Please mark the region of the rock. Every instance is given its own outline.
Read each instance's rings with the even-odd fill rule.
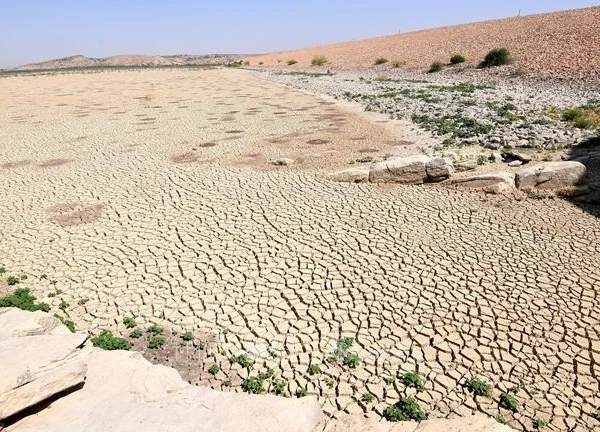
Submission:
[[[514,160],[508,163],[509,168],[510,167],[518,167],[524,165],[522,164],[524,163],[519,160]]]
[[[454,163],[454,167],[457,172],[461,172],[468,171],[476,169],[477,166],[476,161],[472,160],[466,160],[464,161],[456,162]]]
[[[427,176],[429,181],[436,182],[442,181],[449,178],[453,174],[454,170],[453,164],[451,160],[447,158],[435,158],[426,163],[426,170]]]
[[[524,168],[516,172],[516,184],[519,189],[524,190],[540,189],[545,190],[556,190],[581,184],[584,180],[586,175],[586,167],[578,161],[564,161],[562,162],[549,162],[538,164],[534,166]]]
[[[292,164],[296,161],[294,159],[286,158],[279,158],[272,161],[272,164],[278,166],[287,166]]]
[[[486,174],[459,179],[454,181],[454,184],[461,187],[465,187],[473,189],[480,189],[485,191],[485,192],[498,194],[512,191],[515,187],[515,174],[507,172],[497,172]]]
[[[415,155],[413,156],[395,158],[372,164],[370,168],[369,177],[369,181],[375,183],[384,182],[408,184],[423,184],[427,179],[426,165],[430,159],[427,155]]]
[[[0,341],[14,337],[18,337],[47,334],[72,334],[56,317],[40,311],[32,312],[28,312],[13,308],[0,308]]]
[[[490,155],[489,159],[490,161],[497,162],[503,162],[504,160],[501,154],[497,152],[494,152]]]
[[[338,182],[360,183],[369,182],[369,173],[370,169],[369,166],[357,166],[332,173],[328,177],[330,180]]]
[[[525,154],[511,151],[505,151],[501,153],[501,155],[502,159],[508,162],[517,161],[519,161],[525,164],[531,161],[531,157]]]

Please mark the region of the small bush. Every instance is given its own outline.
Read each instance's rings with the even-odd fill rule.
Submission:
[[[325,56],[316,56],[312,58],[311,65],[316,66],[320,66],[324,65],[329,62]]]
[[[6,269],[4,267],[0,266],[0,275],[3,275],[6,271]]]
[[[321,372],[320,365],[316,364],[311,364],[308,369],[308,373],[311,375],[313,375],[320,374]]]
[[[381,65],[387,63],[388,63],[389,60],[383,57],[380,57],[375,60],[374,65]]]
[[[574,127],[581,129],[588,129],[592,127],[594,123],[590,120],[586,118],[580,118],[576,120],[575,120],[573,124]]]
[[[59,319],[62,323],[64,325],[73,333],[75,333],[76,327],[75,323],[73,321],[63,317],[57,314],[54,314],[55,317]]]
[[[396,422],[413,420],[416,421],[426,420],[427,416],[423,410],[421,409],[416,400],[412,397],[406,397],[397,402],[393,405],[388,406],[384,411],[383,416],[389,421]]]
[[[357,367],[360,363],[360,359],[358,355],[354,353],[348,353],[344,358],[344,364],[353,369]]]
[[[35,311],[40,310],[46,312],[50,311],[50,306],[45,303],[35,303],[36,297],[30,294],[29,289],[23,288],[21,289],[16,289],[13,293],[6,296],[0,298],[0,307],[15,307],[23,310],[30,311]]]
[[[519,411],[519,404],[517,399],[513,392],[507,391],[508,392],[503,392],[500,396],[499,402],[500,406],[511,411],[515,413]]]
[[[509,424],[508,423],[504,416],[500,415],[499,415],[495,417],[495,420],[499,423],[505,425]]]
[[[65,300],[61,299],[61,302],[59,304],[59,308],[64,311],[65,309],[69,307],[69,302],[68,304]]]
[[[106,350],[128,350],[131,348],[131,344],[124,338],[116,337],[109,331],[103,331],[98,335],[90,340],[94,346]]]
[[[414,371],[410,372],[405,372],[400,378],[400,382],[406,386],[410,388],[410,387],[414,388],[419,392],[424,390],[424,386],[423,381],[418,372]]]
[[[465,387],[475,395],[478,396],[489,396],[491,389],[491,385],[487,382],[479,378],[474,377],[466,381]]]
[[[134,317],[124,317],[123,319],[123,323],[127,329],[133,328],[137,326],[137,324]]]
[[[163,329],[159,326],[157,324],[153,323],[147,330],[147,332],[155,335],[159,335],[163,333]]]
[[[273,391],[276,395],[280,395],[284,394],[287,387],[287,381],[279,379],[276,379],[272,381]]]
[[[264,385],[264,381],[255,376],[251,376],[243,381],[241,387],[243,391],[252,394],[261,394],[265,392]]]
[[[215,363],[216,364],[212,364],[209,368],[208,371],[211,375],[215,376],[221,370],[219,365]]]
[[[134,338],[132,339],[137,339],[141,337],[142,335],[142,333],[140,329],[138,327],[130,332],[129,337]]]
[[[572,109],[568,109],[563,112],[561,118],[565,121],[575,121],[580,119],[583,118],[584,114],[583,110],[579,108],[574,108]]]
[[[484,59],[480,65],[480,67],[486,68],[491,67],[504,65],[509,64],[511,60],[509,51],[505,48],[496,48],[498,49],[493,49],[487,53]]]
[[[165,337],[161,335],[154,335],[149,339],[148,344],[148,348],[153,349],[157,349],[163,346],[165,342]]]
[[[434,61],[430,66],[428,73],[433,73],[438,72],[442,70],[443,66],[442,62],[438,61]]]
[[[548,196],[545,194],[541,192],[537,191],[532,191],[528,193],[527,196],[529,199],[538,200],[543,200],[547,198]]]
[[[9,286],[13,286],[20,282],[20,279],[17,277],[13,276],[9,276],[6,281]]]
[[[306,387],[298,387],[296,391],[296,396],[299,398],[305,397],[308,395],[308,391]]]
[[[540,418],[536,418],[532,421],[533,425],[533,428],[537,430],[538,430],[542,429],[548,425],[548,421]]]
[[[185,341],[189,341],[193,340],[194,336],[192,332],[190,331],[186,331],[181,335],[181,339]]]
[[[375,400],[375,396],[369,392],[365,392],[361,397],[361,400],[362,402],[367,404],[372,402]]]
[[[294,59],[291,59],[287,61],[287,65],[289,66],[294,65],[298,63],[298,61]]]
[[[253,367],[254,361],[249,358],[247,354],[241,354],[237,356],[232,356],[230,359],[230,363],[233,364],[238,364],[244,368],[249,369]]]
[[[454,65],[457,64],[463,63],[466,61],[465,57],[459,54],[454,54],[450,59],[450,63]]]

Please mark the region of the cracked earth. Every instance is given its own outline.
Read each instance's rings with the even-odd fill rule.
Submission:
[[[342,411],[377,416],[407,390],[393,376],[417,369],[425,381],[425,390],[416,397],[432,418],[476,413],[505,416],[513,427],[529,431],[533,417],[550,419],[549,430],[589,430],[600,427],[593,415],[600,404],[600,313],[597,307],[600,282],[600,219],[561,199],[516,201],[450,189],[442,185],[396,186],[337,184],[323,178],[329,170],[346,167],[349,159],[372,152],[399,154],[417,152],[396,132],[325,99],[260,79],[240,70],[160,70],[1,78],[0,83],[0,203],[0,257],[5,267],[29,275],[27,284],[42,302],[69,304],[64,311],[82,329],[124,331],[122,317],[135,315],[138,321],[206,335],[212,360],[223,365],[218,375],[199,372],[193,381],[219,388],[227,378],[235,391],[248,372],[236,366],[226,368],[227,356],[247,353],[255,362],[255,371],[271,368],[286,382],[291,395],[300,387],[318,396],[327,413]],[[354,369],[327,362],[341,337],[353,337],[360,364]],[[462,387],[466,379],[476,376],[494,383],[493,398],[474,397]],[[520,412],[515,415],[497,406],[499,393],[517,385]],[[282,156],[297,161],[291,166],[275,167],[269,161]],[[323,374],[308,375],[309,364],[319,364]],[[359,400],[366,391],[377,397],[370,405]],[[47,298],[57,288],[62,294]]]

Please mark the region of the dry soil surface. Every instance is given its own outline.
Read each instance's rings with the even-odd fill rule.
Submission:
[[[59,307],[82,328],[96,332],[105,327],[126,334],[122,317],[134,315],[142,327],[154,322],[177,331],[192,331],[209,344],[190,344],[190,351],[204,348],[202,370],[191,381],[239,390],[244,378],[272,368],[276,378],[285,380],[283,392],[294,395],[299,388],[318,395],[326,412],[364,413],[374,417],[408,391],[396,376],[417,369],[424,381],[424,390],[415,396],[431,417],[464,415],[477,411],[506,417],[514,428],[529,430],[535,417],[551,421],[548,430],[590,430],[600,425],[593,416],[599,406],[600,314],[598,307],[600,220],[563,200],[514,201],[435,186],[382,187],[331,183],[321,175],[374,148],[407,153],[412,146],[384,127],[322,98],[262,80],[242,70],[180,71],[112,72],[0,79],[0,180],[0,262],[15,275],[29,275],[17,286],[29,286],[40,299]],[[473,397],[462,385],[473,376],[495,384],[490,397]],[[355,338],[349,352],[359,356],[355,369],[333,354],[342,337]],[[498,406],[499,393],[515,385],[520,409],[515,415]],[[250,372],[228,359],[246,353],[255,363]],[[297,161],[289,167],[274,167],[269,159],[289,156]],[[367,391],[376,397],[371,403],[360,400]],[[214,377],[207,370],[215,363],[221,367]],[[320,365],[320,373],[308,374],[310,365]]]

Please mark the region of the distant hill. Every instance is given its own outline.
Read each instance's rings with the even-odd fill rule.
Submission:
[[[490,49],[504,47],[510,50],[517,65],[527,70],[572,76],[580,73],[600,75],[600,7],[588,8],[466,24],[393,35],[351,42],[328,45],[258,56],[251,59],[252,66],[259,64],[285,66],[290,59],[298,61],[297,66],[310,66],[313,56],[325,56],[330,67],[372,67],[377,57],[383,57],[392,62],[396,61],[409,68],[428,68],[433,61],[449,62],[450,57],[456,53],[463,55],[471,65],[479,63]]]
[[[220,64],[238,61],[244,57],[250,57],[234,54],[189,55],[185,54],[162,56],[157,55],[153,56],[143,55],[120,55],[104,58],[92,58],[82,55],[78,55],[36,63],[26,65],[15,68],[14,70],[33,70],[56,69],[122,66],[170,66],[201,65]]]

